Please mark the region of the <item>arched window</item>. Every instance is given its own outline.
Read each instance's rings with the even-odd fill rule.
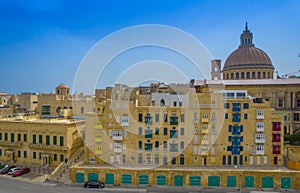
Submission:
[[[268,78],[272,78],[270,76],[270,72],[268,72]]]
[[[160,104],[160,106],[165,106],[165,100],[163,99],[161,99]]]
[[[236,79],[239,79],[239,74],[240,73],[236,72]]]
[[[242,72],[241,75],[241,79],[242,79],[246,78],[244,76],[244,72]]]
[[[261,72],[258,72],[257,74],[257,78],[260,79],[261,77]]]
[[[255,79],[255,72],[252,72],[252,79]]]
[[[229,79],[229,74],[226,74],[226,79]]]
[[[266,74],[267,73],[263,72],[263,78],[266,78]]]
[[[247,72],[247,79],[250,79],[250,72]]]
[[[231,73],[231,79],[234,79],[234,73]]]

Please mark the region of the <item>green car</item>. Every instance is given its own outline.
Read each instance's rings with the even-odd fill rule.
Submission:
[[[4,164],[0,163],[0,169],[1,169],[7,164]]]

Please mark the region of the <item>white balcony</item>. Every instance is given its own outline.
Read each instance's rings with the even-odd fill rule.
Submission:
[[[122,134],[121,136],[112,136],[112,139],[115,140],[123,140]]]
[[[265,135],[263,134],[256,134],[255,137],[255,143],[265,143]]]
[[[264,150],[259,150],[261,151],[256,150],[256,154],[261,155],[265,154],[264,153]]]
[[[122,151],[122,149],[116,148],[114,149],[114,153],[121,153]]]
[[[256,125],[256,131],[259,132],[264,132],[264,122],[257,122]]]
[[[121,126],[129,126],[129,122],[121,122]]]

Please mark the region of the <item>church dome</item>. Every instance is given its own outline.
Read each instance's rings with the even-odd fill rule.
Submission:
[[[252,41],[253,39],[253,34],[248,30],[247,21],[245,29],[241,35],[240,40],[240,44],[238,48],[229,55],[225,62],[223,69],[223,79],[268,79],[273,78],[274,67],[270,58],[262,49],[256,48]]]
[[[227,59],[224,65],[224,69],[229,68],[236,68],[255,67],[273,67],[271,60],[267,54],[262,50],[253,46],[245,46],[243,47],[239,47],[237,50],[233,51]]]
[[[69,88],[66,84],[62,83],[55,88],[60,89],[65,89]]]

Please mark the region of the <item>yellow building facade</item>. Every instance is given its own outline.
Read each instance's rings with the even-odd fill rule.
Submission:
[[[165,88],[165,92],[155,92],[148,94],[141,94],[137,91],[133,94],[120,94],[120,88],[104,89],[100,98],[96,98],[96,105],[97,113],[91,113],[86,115],[87,124],[84,133],[86,145],[85,150],[85,164],[73,167],[70,171],[70,177],[73,182],[81,183],[90,180],[100,180],[113,185],[141,185],[158,186],[162,185],[189,186],[209,186],[248,187],[267,188],[264,184],[271,188],[297,188],[294,180],[299,178],[299,172],[286,172],[285,170],[273,172],[274,168],[283,168],[284,161],[283,142],[283,116],[270,109],[270,103],[260,98],[253,98],[244,90],[225,90],[197,93],[190,89],[186,89],[186,93],[179,95],[172,95]],[[250,172],[248,168],[257,168]]]
[[[0,158],[1,162],[7,162],[16,163],[21,165],[34,166],[42,166],[55,167],[61,163],[68,160],[71,155],[75,152],[77,148],[83,145],[80,134],[78,132],[77,127],[84,127],[84,121],[73,121],[61,119],[40,119],[34,116],[30,117],[24,116],[25,117],[20,116],[4,119],[0,119]]]

